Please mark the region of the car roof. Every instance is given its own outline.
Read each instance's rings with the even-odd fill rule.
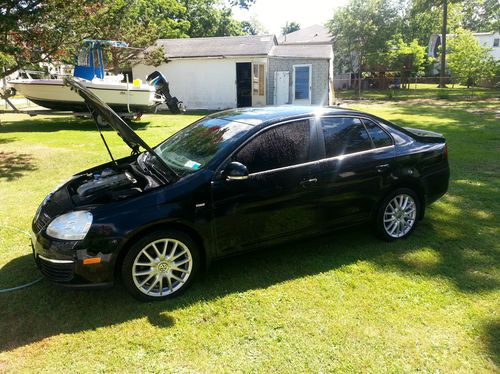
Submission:
[[[292,119],[298,119],[314,115],[343,114],[364,114],[354,110],[338,107],[301,106],[294,106],[288,105],[286,106],[277,106],[253,107],[233,109],[215,113],[208,116],[210,118],[215,118],[233,122],[238,122],[248,124],[254,126],[265,125]]]

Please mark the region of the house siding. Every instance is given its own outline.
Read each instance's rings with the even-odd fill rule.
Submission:
[[[157,67],[141,64],[133,66],[133,77],[145,80],[146,76],[156,70],[164,74],[170,85],[170,89],[171,93],[184,103],[188,109],[197,109],[220,110],[229,108],[233,108],[237,106],[236,88],[236,63],[241,62],[262,63],[266,64],[267,58],[249,57],[251,58],[234,58],[180,59],[172,60]]]
[[[296,65],[311,64],[311,105],[328,105],[329,99],[329,79],[330,61],[325,59],[312,59],[274,58],[270,57],[268,64],[267,87],[267,105],[274,105],[274,76],[276,71],[289,71],[290,76],[289,87],[289,92],[290,104],[293,99],[293,66]]]

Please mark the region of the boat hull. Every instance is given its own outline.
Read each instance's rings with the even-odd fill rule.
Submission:
[[[28,79],[26,80],[17,80],[9,82],[16,90],[28,99],[38,105],[50,109],[67,111],[88,111],[84,101],[77,93],[73,91],[59,79]],[[82,81],[83,84],[114,110],[120,112],[145,112],[151,109],[154,105],[154,88],[145,85],[137,86],[129,84],[127,90],[127,84],[119,83],[112,84],[108,83],[97,83],[89,81]]]

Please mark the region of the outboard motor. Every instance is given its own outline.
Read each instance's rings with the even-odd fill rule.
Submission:
[[[169,83],[161,72],[155,71],[146,77],[147,82],[155,87],[157,93],[163,96],[168,107],[170,111],[174,114],[178,114],[182,111],[184,111],[184,107],[183,103],[176,98],[171,95],[169,88]]]

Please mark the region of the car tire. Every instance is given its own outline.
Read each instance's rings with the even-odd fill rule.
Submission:
[[[124,259],[122,267],[122,278],[125,286],[134,297],[142,301],[154,301],[163,300],[177,296],[187,289],[199,271],[200,260],[199,249],[195,242],[189,235],[177,230],[163,230],[147,234],[133,244]]]
[[[377,211],[376,224],[376,228],[379,235],[383,240],[390,241],[407,238],[412,233],[416,226],[421,212],[421,204],[418,195],[412,190],[408,188],[400,188],[391,192],[384,198]]]

